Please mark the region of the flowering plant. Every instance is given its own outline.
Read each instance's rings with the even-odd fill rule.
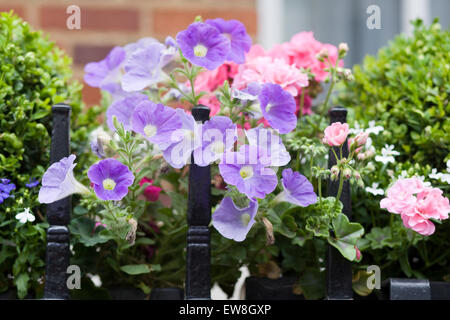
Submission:
[[[160,278],[178,285],[182,262],[171,265],[168,239],[157,235],[162,230],[169,230],[166,234],[184,234],[187,225],[181,222],[185,212],[187,183],[186,172],[191,161],[199,166],[212,165],[214,209],[211,225],[217,232],[213,234],[213,278],[226,287],[236,279],[237,268],[247,263],[253,274],[280,275],[280,262],[284,273],[300,272],[299,290],[308,297],[321,297],[321,285],[316,289],[307,286],[312,280],[323,281],[323,259],[309,257],[312,264],[296,266],[297,259],[304,258],[307,247],[322,251],[327,243],[333,246],[349,261],[359,261],[363,258],[358,246],[365,229],[359,223],[351,222],[343,212],[340,198],[345,180],[362,186],[360,170],[367,149],[368,133],[360,133],[349,140],[350,126],[337,122],[327,127],[324,117],[334,85],[341,80],[352,80],[352,72],[342,67],[342,60],[349,48],[343,43],[338,48],[316,41],[311,33],[300,33],[284,44],[267,51],[257,45],[252,46],[243,24],[235,20],[216,19],[203,21],[199,18],[174,39],[168,37],[164,44],[148,37],[122,47],[115,47],[104,60],[86,65],[85,82],[106,92],[111,102],[106,113],[106,122],[111,134],[98,130],[91,144],[93,152],[101,159],[86,171],[91,184],[90,190],[78,182],[73,174],[75,156],[70,156],[51,166],[44,175],[39,197],[42,202],[49,203],[75,193],[83,194],[78,217],[72,221],[72,230],[87,247],[114,240],[116,259],[106,260],[114,272],[141,276],[139,286],[147,292]],[[196,122],[189,110],[200,103],[210,107],[211,118],[204,123]],[[324,103],[313,109],[310,99],[316,96],[323,80],[331,82]],[[329,178],[338,181],[337,197],[323,197],[322,181]],[[140,245],[148,252],[133,256],[133,264],[127,264],[126,251]],[[326,156],[329,152],[337,164],[326,170]],[[81,231],[86,223],[93,229],[89,234]],[[153,192],[151,200],[162,199],[151,205],[147,200]],[[342,150],[348,145],[349,156]]]

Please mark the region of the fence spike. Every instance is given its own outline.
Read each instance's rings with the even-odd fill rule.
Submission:
[[[69,231],[67,226],[70,222],[71,206],[71,196],[47,205],[47,219],[50,226],[47,230],[46,265],[44,293],[44,299],[69,299],[69,291],[67,287],[67,268],[69,265],[70,256],[69,243]],[[58,161],[64,157],[70,156],[70,116],[71,110],[70,106],[63,104],[58,104],[52,107],[53,123],[51,142],[50,160],[51,164]]]
[[[343,257],[337,249],[330,245],[328,245],[327,256],[327,272],[326,281],[327,293],[327,299],[332,300],[336,300],[353,299],[352,282],[352,270],[351,263]],[[342,193],[340,199],[343,204],[343,212],[347,217],[351,218],[351,203],[350,184],[348,180],[344,181]],[[337,122],[346,123],[347,111],[344,107],[334,107],[329,111],[330,119],[330,124]],[[337,196],[339,184],[339,179],[332,181],[329,178],[327,188],[327,196]],[[328,166],[330,168],[337,163],[332,150],[329,151]],[[348,157],[348,140],[346,140],[343,146],[343,157]],[[339,151],[339,147],[333,147],[337,155]]]
[[[192,154],[189,175],[189,184],[188,207],[187,217],[188,223],[187,247],[186,268],[186,299],[191,300],[209,300],[211,287],[210,270],[210,232],[208,227],[211,217],[211,206],[210,202],[211,190],[211,175],[210,166],[201,167],[194,164],[194,159]],[[192,108],[192,115],[197,122],[206,122],[209,118],[210,108],[200,105]]]

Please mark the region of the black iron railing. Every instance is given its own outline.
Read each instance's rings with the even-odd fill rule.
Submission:
[[[200,167],[191,163],[189,177],[189,192],[187,217],[188,223],[185,299],[210,300],[211,279],[210,274],[210,232],[208,227],[211,217],[210,195],[211,189],[211,178],[210,167]],[[69,231],[67,227],[70,221],[71,207],[71,196],[47,206],[47,218],[50,225],[47,232],[46,270],[44,299],[69,299],[69,291],[67,285],[67,268],[69,264],[70,253],[69,246]],[[385,299],[450,299],[450,286],[442,282],[431,282],[427,280],[407,279],[394,279],[390,278],[385,281],[381,295]],[[343,258],[335,247],[329,246],[327,256],[327,299],[353,299],[351,263]],[[51,164],[70,154],[70,106],[62,104],[53,106],[53,124],[51,150]],[[351,213],[351,203],[350,186],[348,182],[344,182],[343,192],[340,198],[344,206],[343,211],[350,219]],[[346,123],[347,110],[341,107],[337,107],[330,110],[331,123],[337,122]],[[202,106],[193,107],[192,113],[196,121],[204,122],[209,119],[209,108]],[[337,196],[338,185],[336,181],[328,181],[327,195]],[[328,165],[330,169],[337,162],[330,150]],[[343,147],[343,157],[348,156],[348,146],[346,141]],[[169,292],[166,296],[173,298],[178,295]]]

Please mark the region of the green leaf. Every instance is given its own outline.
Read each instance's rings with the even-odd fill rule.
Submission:
[[[130,275],[135,275],[149,273],[151,272],[151,270],[148,265],[144,264],[137,264],[133,265],[125,265],[120,267],[121,270],[126,273]]]
[[[30,278],[28,274],[26,273],[21,273],[15,278],[14,282],[17,287],[18,297],[21,299],[23,299],[26,295],[28,291],[28,286]]]
[[[364,232],[363,227],[358,223],[350,223],[347,216],[341,213],[334,220],[333,218],[332,224],[334,233],[334,237],[328,237],[328,242],[333,246],[338,249],[345,258],[351,261],[356,261],[356,251],[355,247],[357,243],[358,239],[360,239]]]
[[[90,219],[86,217],[79,217],[81,218],[72,219],[69,228],[72,234],[78,236],[80,242],[84,244],[86,247],[90,247],[94,246],[98,244],[105,243],[111,239],[103,234],[99,231],[103,228],[98,228],[94,230],[95,224],[94,220]]]

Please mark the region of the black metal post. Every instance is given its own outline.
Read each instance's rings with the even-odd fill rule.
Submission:
[[[46,268],[44,294],[44,299],[69,299],[69,291],[66,284],[67,278],[67,269],[69,265],[70,254],[69,245],[69,231],[67,227],[70,221],[71,207],[71,196],[70,196],[55,202],[47,205],[47,219],[50,225],[47,231]],[[52,107],[53,119],[53,125],[51,143],[50,161],[52,164],[65,157],[68,157],[70,153],[70,116],[71,110],[70,106],[63,104],[58,104]]]
[[[337,249],[330,245],[328,245],[327,260],[327,299],[332,300],[349,299],[353,299],[352,282],[352,272],[351,263],[343,257]],[[344,181],[343,188],[340,200],[343,204],[343,213],[347,215],[350,219],[351,215],[351,198],[349,181]],[[330,123],[339,122],[346,123],[347,111],[344,107],[334,107],[329,111],[330,119]],[[339,185],[339,179],[334,181],[328,180],[327,192],[328,196],[337,196]],[[336,164],[336,160],[332,151],[330,149],[328,164],[329,168]],[[342,148],[343,157],[348,157],[348,141],[346,141]],[[339,155],[339,148],[334,146],[334,151]]]
[[[188,222],[186,274],[186,299],[191,300],[206,300],[210,299],[211,280],[210,279],[210,232],[208,227],[211,217],[211,206],[210,202],[211,184],[211,179],[210,166],[201,167],[194,164],[194,160],[192,155],[192,162],[190,166],[189,179],[189,189],[187,218]],[[208,107],[200,105],[196,106],[192,109],[192,115],[196,121],[204,122],[208,120],[210,111]]]

